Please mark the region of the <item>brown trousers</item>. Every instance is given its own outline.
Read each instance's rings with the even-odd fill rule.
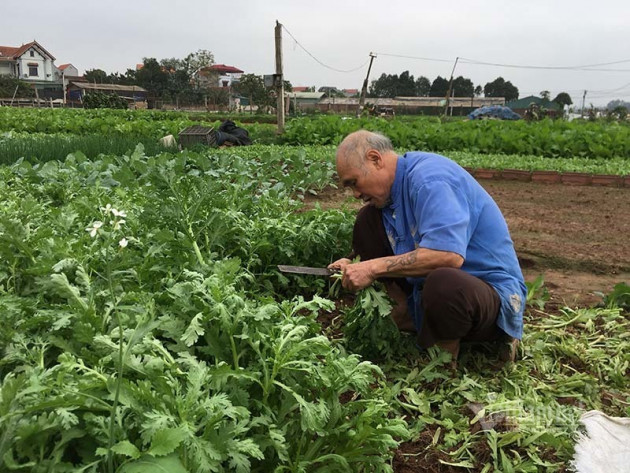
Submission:
[[[432,271],[426,276],[422,289],[422,305],[424,316],[417,336],[419,345],[427,348],[442,340],[483,341],[493,341],[499,339],[504,333],[495,325],[500,308],[500,297],[490,285],[460,269],[452,268],[439,268]],[[363,207],[358,213],[353,231],[353,257],[360,256],[361,260],[365,260],[393,255],[381,218],[381,210],[373,206],[369,205]],[[395,295],[403,293],[409,296],[412,290],[411,284],[404,278],[382,278],[392,298],[399,304],[405,304]],[[391,290],[394,283],[400,290]]]

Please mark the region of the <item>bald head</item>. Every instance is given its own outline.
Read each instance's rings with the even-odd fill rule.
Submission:
[[[380,208],[388,204],[391,187],[395,178],[398,157],[392,146],[391,141],[382,134],[361,130],[347,136],[338,147],[336,157],[337,173],[343,186],[351,188],[355,197]]]
[[[342,141],[337,150],[336,156],[337,166],[342,165],[360,168],[364,168],[368,150],[373,149],[382,154],[389,152],[393,152],[393,147],[391,141],[385,136],[379,133],[372,132],[365,130],[360,130],[350,134]]]

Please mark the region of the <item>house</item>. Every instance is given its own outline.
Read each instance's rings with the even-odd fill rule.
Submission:
[[[7,75],[38,85],[46,85],[57,81],[57,69],[54,64],[55,58],[38,43],[34,41],[18,47],[6,46],[0,46],[0,75]]]
[[[57,67],[60,73],[61,74],[67,78],[68,77],[79,77],[79,73],[77,68],[71,64],[63,64]]]
[[[532,104],[540,108],[544,108],[547,112],[548,116],[553,118],[563,114],[563,107],[555,102],[535,96],[530,96],[505,103],[505,106],[510,108],[515,112],[524,117],[528,115],[526,113]]]
[[[235,83],[239,81],[244,72],[236,67],[223,64],[217,64],[203,68],[199,72],[199,82],[208,86],[231,87]]]
[[[54,65],[55,57],[51,54],[36,41],[29,42],[18,47],[8,46],[0,46],[0,75],[8,76],[19,79],[32,85],[40,98],[61,98],[63,94],[62,90],[63,86],[61,82],[62,72]]]
[[[308,109],[313,110],[317,107],[321,99],[325,96],[324,92],[294,92],[285,92],[285,98],[288,104],[287,107],[292,107],[296,111],[303,111]]]
[[[307,86],[296,86],[292,87],[292,89],[293,92],[310,92],[311,90],[311,88]]]
[[[359,95],[359,90],[357,89],[342,89],[342,93],[343,93],[345,97],[355,97]]]

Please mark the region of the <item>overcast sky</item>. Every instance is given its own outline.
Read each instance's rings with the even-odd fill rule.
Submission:
[[[35,39],[56,58],[56,64],[72,63],[82,72],[97,67],[108,72],[124,72],[146,57],[182,57],[203,48],[214,52],[215,62],[236,66],[247,73],[268,74],[275,72],[274,53],[274,28],[276,19],[317,59],[331,68],[355,72],[337,72],[318,64],[284,30],[283,47],[285,77],[295,86],[331,86],[360,89],[366,73],[369,52],[377,53],[370,79],[378,78],[382,73],[398,74],[406,70],[416,77],[424,75],[432,81],[436,76],[449,77],[456,57],[488,63],[530,66],[579,66],[626,61],[591,69],[612,69],[616,71],[528,69],[469,64],[461,58],[454,74],[468,77],[478,86],[502,76],[518,87],[521,97],[550,90],[552,98],[561,91],[569,92],[575,104],[581,104],[583,91],[588,90],[585,103],[604,104],[615,98],[630,99],[630,0],[453,0],[449,2],[417,0],[310,1],[287,0],[215,1],[191,0],[116,0],[100,1],[0,0],[0,46],[17,46]]]

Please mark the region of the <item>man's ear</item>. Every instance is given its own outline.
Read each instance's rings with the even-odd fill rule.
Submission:
[[[375,149],[369,149],[366,156],[367,156],[367,161],[372,164],[378,169],[381,169],[384,165],[383,159],[381,154],[380,153],[380,152]]]

